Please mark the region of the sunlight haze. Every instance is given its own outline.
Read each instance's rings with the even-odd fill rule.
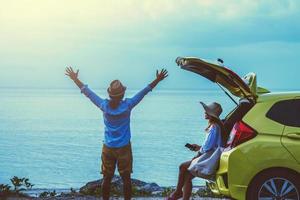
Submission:
[[[189,1],[177,0],[144,1],[132,0],[121,1],[95,0],[83,1],[23,0],[1,1],[0,14],[1,36],[0,55],[0,81],[1,87],[21,87],[72,88],[73,84],[64,76],[64,67],[71,66],[80,69],[80,78],[94,88],[106,88],[110,81],[117,78],[122,80],[129,88],[137,89],[142,87],[154,78],[156,69],[165,67],[170,71],[170,76],[164,85],[159,87],[166,89],[181,89],[216,88],[203,78],[179,69],[174,61],[177,56],[194,56],[211,59],[223,58],[227,66],[240,75],[252,71],[257,73],[259,84],[268,88],[297,89],[300,82],[298,78],[299,69],[300,31],[299,17],[300,13],[300,2],[291,0],[277,1],[255,1],[245,0],[241,1],[193,0]]]

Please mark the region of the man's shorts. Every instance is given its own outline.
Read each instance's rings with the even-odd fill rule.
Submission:
[[[120,176],[121,175],[125,173],[132,173],[132,164],[133,160],[132,155],[131,143],[129,143],[129,144],[123,147],[117,148],[113,148],[107,147],[104,143],[103,145],[101,159],[102,160],[101,171],[102,174],[108,176],[113,176],[117,165]]]

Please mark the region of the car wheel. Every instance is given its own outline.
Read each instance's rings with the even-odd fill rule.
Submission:
[[[300,200],[300,177],[299,173],[294,172],[283,169],[272,169],[265,171],[260,174],[258,174],[250,184],[247,191],[247,200]]]

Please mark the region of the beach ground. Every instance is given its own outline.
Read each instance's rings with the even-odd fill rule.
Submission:
[[[9,198],[6,200],[100,200],[103,198],[98,198],[90,196],[85,196],[87,197],[61,197],[63,198],[57,197],[39,198]],[[167,198],[159,197],[139,197],[137,198],[132,198],[132,200],[163,200]],[[200,197],[194,197],[193,200],[229,200],[231,199],[222,198],[218,198]],[[114,200],[120,200],[124,198],[122,198],[110,198]]]

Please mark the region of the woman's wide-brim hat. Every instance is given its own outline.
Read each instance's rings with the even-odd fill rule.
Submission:
[[[210,104],[206,105],[205,103],[201,102],[200,103],[203,107],[205,111],[207,114],[208,115],[216,119],[220,120],[220,118],[219,118],[223,110],[222,109],[221,105],[218,103],[214,102]]]
[[[107,91],[109,95],[109,96],[113,97],[117,97],[123,95],[125,93],[126,87],[124,86],[123,85],[119,80],[113,80],[110,84],[110,85],[107,90]]]

